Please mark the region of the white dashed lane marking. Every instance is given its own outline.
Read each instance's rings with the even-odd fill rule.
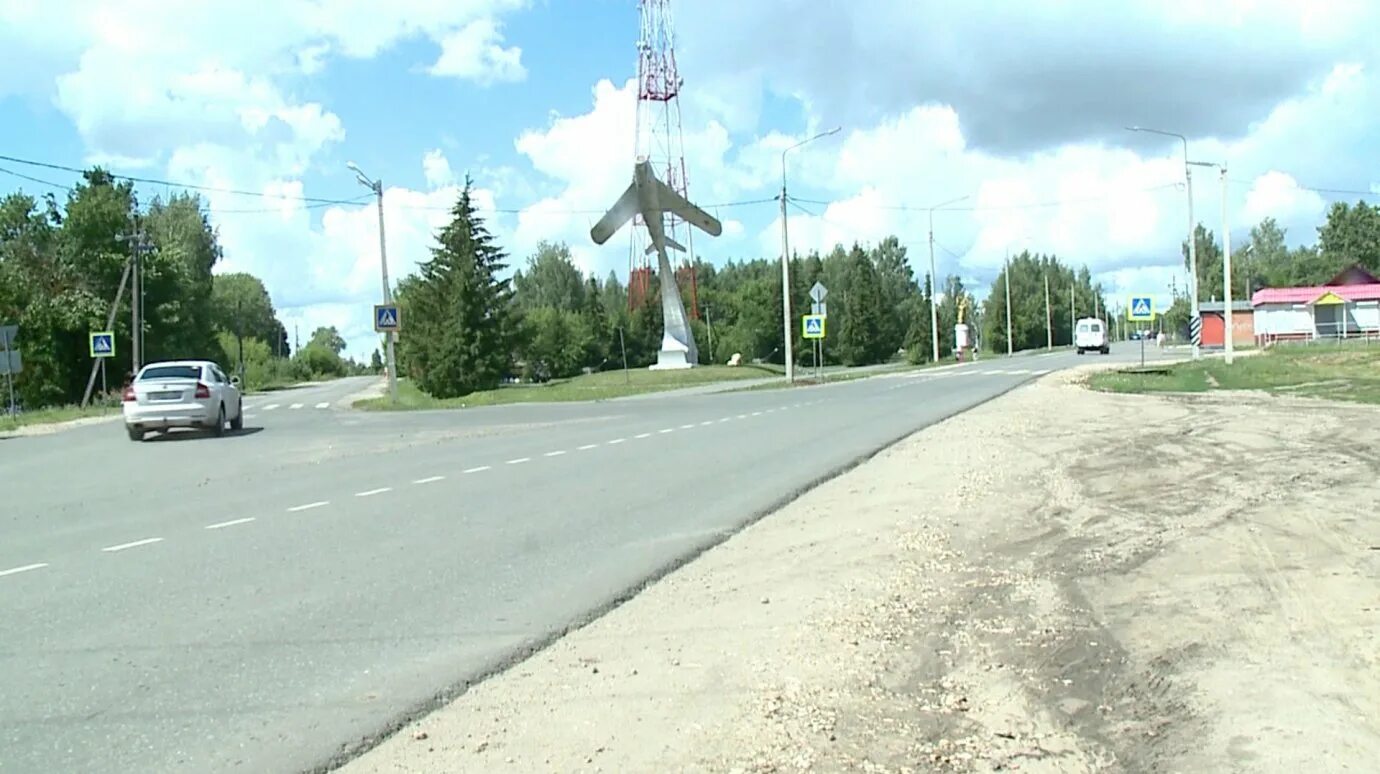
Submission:
[[[329,402],[321,402],[316,404],[315,409],[325,409],[329,408],[330,404]]]
[[[548,457],[554,457],[561,456],[566,454],[566,450],[556,450],[545,453],[543,456]]]
[[[246,517],[242,518],[208,525],[204,529],[211,530],[215,530],[248,523],[255,521],[256,517]]]
[[[442,475],[436,475],[415,480],[411,483],[419,485],[437,482],[442,480],[446,477]]]
[[[100,549],[105,552],[116,552],[161,542],[165,539],[159,537],[155,537],[107,547]]]
[[[302,408],[304,404],[300,403],[295,403],[290,406],[290,409],[296,410]]]
[[[660,434],[668,434],[674,432],[676,428],[665,428],[657,432]]]
[[[684,424],[680,426],[680,429],[692,429],[696,426],[693,424]]]
[[[50,565],[46,563],[36,563],[0,571],[0,577],[15,575],[26,572],[44,568]]]
[[[392,487],[381,487],[379,488],[362,491],[355,494],[356,497],[368,497],[392,491]]]
[[[317,501],[314,502],[291,507],[286,510],[289,512],[298,512],[317,508],[325,506],[329,504],[329,501]]]
[[[599,444],[587,444],[585,445],[579,446],[577,450],[582,451],[591,450],[597,448]]]
[[[280,404],[270,404],[263,407],[263,411],[270,411],[278,409],[280,406]]]
[[[464,470],[463,473],[468,474],[472,474],[490,470],[492,466],[484,465],[469,468]]]
[[[649,432],[643,432],[645,433],[640,433],[634,436],[635,439],[644,439],[649,437],[653,434]]]
[[[522,464],[530,461],[532,459],[529,457],[521,457],[520,458],[510,459],[505,464],[512,465]]]
[[[625,442],[626,438],[618,438],[607,441],[607,445],[615,445],[620,444]]]

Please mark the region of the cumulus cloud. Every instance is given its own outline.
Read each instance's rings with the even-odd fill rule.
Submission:
[[[441,42],[442,53],[429,71],[433,75],[454,77],[473,80],[485,85],[497,82],[510,82],[522,80],[527,74],[521,62],[521,50],[518,46],[504,47],[497,22],[490,18],[475,20],[444,38]]]

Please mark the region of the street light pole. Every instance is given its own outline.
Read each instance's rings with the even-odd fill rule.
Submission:
[[[1233,321],[1232,265],[1230,231],[1228,221],[1228,169],[1224,162],[1220,168],[1220,175],[1222,199],[1223,257],[1224,306],[1224,357],[1226,365],[1231,365],[1233,361],[1234,334]]]
[[[820,138],[838,133],[842,127],[836,127],[830,130],[820,133],[799,142],[783,150],[781,155],[782,185],[780,200],[782,239],[781,270],[782,274],[783,314],[783,337],[787,383],[794,382],[794,367],[790,294],[789,253],[787,219],[786,153]]]
[[[932,334],[932,360],[937,363],[939,359],[939,337],[937,327],[937,280],[935,264],[935,246],[933,216],[934,210],[967,200],[970,196],[966,195],[928,208],[929,224],[930,293],[931,330]]]
[[[381,273],[383,303],[388,304],[392,302],[392,297],[387,268],[383,194],[384,190],[381,179],[376,181],[365,175],[353,161],[347,163],[347,167],[355,172],[357,181],[374,192],[376,196],[378,213]],[[395,332],[385,332],[385,341],[390,400],[395,404],[398,398],[397,387],[397,371],[395,351]]]
[[[1010,284],[1010,271],[1009,250],[1008,248],[1005,261],[1004,277],[1006,308],[1006,332],[1008,356],[1013,355],[1012,328]]]
[[[1181,134],[1137,126],[1127,127],[1130,131],[1151,133],[1179,139],[1182,143],[1187,201],[1188,227],[1189,275],[1188,290],[1190,294],[1191,306],[1190,325],[1201,325],[1196,254],[1196,225],[1193,212],[1193,198],[1191,176],[1191,163],[1188,158],[1188,146],[1186,137]],[[1191,336],[1192,358],[1196,360],[1200,357],[1200,338]]]

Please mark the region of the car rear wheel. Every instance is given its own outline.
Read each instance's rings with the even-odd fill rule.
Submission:
[[[133,427],[127,427],[127,433],[130,440],[136,442],[141,442],[144,438],[144,431]]]
[[[213,428],[214,434],[219,437],[224,435],[226,428],[226,419],[224,406],[222,403],[219,408],[216,422]]]
[[[244,422],[242,401],[237,404],[237,411],[235,416],[230,425],[231,429],[235,431],[239,431],[243,429],[243,420]]]

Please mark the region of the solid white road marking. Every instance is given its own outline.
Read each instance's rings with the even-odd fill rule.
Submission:
[[[511,465],[522,464],[530,461],[532,459],[529,457],[522,457],[513,459],[507,461],[506,464]]]
[[[270,404],[263,407],[263,411],[270,411],[278,409],[280,406],[280,404]]]
[[[1040,369],[1042,370],[1037,370],[1032,373],[1039,376],[1050,374],[1048,373],[1052,372],[1048,369]]]
[[[492,466],[484,465],[466,469],[462,473],[468,474],[472,474],[490,470]]]
[[[17,574],[29,571],[40,569],[48,566],[48,563],[37,563],[0,571],[0,577]]]
[[[254,517],[247,517],[209,525],[204,528],[210,530],[219,529],[252,522],[257,519]]]
[[[415,480],[411,483],[419,485],[436,482],[444,479],[446,476],[440,475],[433,476]]]
[[[317,501],[314,502],[288,508],[287,512],[297,512],[322,507],[329,504],[329,501]]]
[[[321,402],[316,404],[315,408],[320,409],[325,409],[330,406],[330,402]]]
[[[295,403],[290,406],[290,409],[296,410],[302,408],[304,404],[300,403]]]
[[[566,454],[566,450],[556,450],[545,453],[543,456],[548,457],[554,457],[561,456]]]
[[[392,491],[392,487],[381,487],[356,493],[355,497],[367,497]]]
[[[576,449],[582,451],[587,450],[591,450],[597,448],[598,444],[587,444],[579,447]]]
[[[160,537],[156,537],[108,547],[100,549],[105,552],[115,552],[151,544],[162,542],[164,539]]]

